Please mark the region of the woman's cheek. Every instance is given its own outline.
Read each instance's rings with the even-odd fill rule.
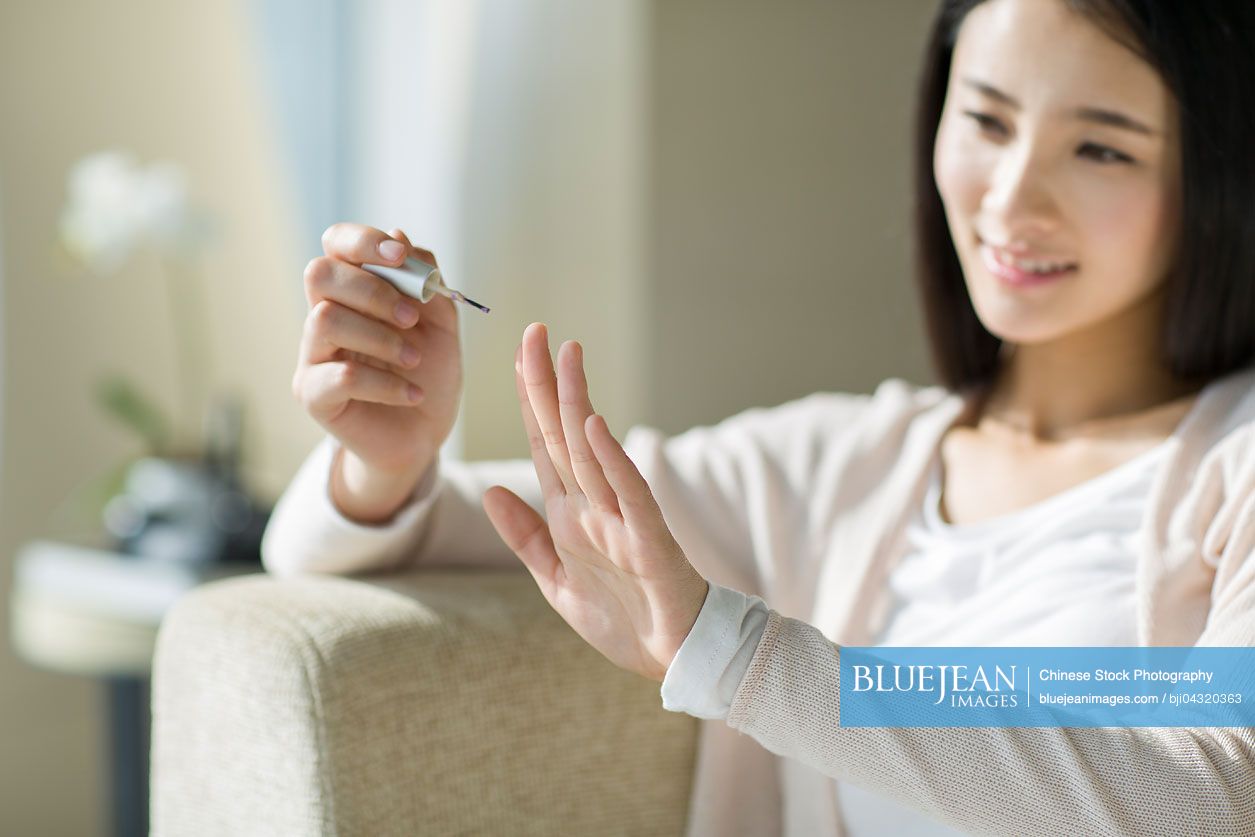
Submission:
[[[960,136],[953,123],[948,127],[943,123],[935,146],[934,167],[938,190],[950,210],[960,209],[967,213],[973,213],[979,209],[988,179],[989,165],[982,150],[975,147],[967,138]]]
[[[1162,197],[1158,190],[1134,183],[1115,184],[1098,182],[1091,178],[1079,186],[1083,191],[1072,204],[1077,207],[1076,219],[1079,223],[1079,232],[1090,245],[1101,250],[1100,258],[1108,264],[1116,263],[1130,267],[1129,258],[1138,258],[1132,254],[1150,254],[1158,249],[1157,242],[1168,230]]]

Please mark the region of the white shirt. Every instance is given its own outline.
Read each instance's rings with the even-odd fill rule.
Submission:
[[[1169,448],[1164,442],[1109,471],[1026,508],[992,519],[962,526],[946,523],[941,515],[942,467],[939,453],[932,464],[924,505],[906,529],[907,551],[888,580],[889,612],[874,644],[888,646],[1135,646],[1135,539],[1156,467]],[[662,687],[663,707],[704,717],[724,718],[765,625],[768,607],[762,599],[713,585],[697,621],[668,671]],[[950,837],[961,833],[887,797],[846,782],[836,782],[848,837],[890,834],[923,837]]]

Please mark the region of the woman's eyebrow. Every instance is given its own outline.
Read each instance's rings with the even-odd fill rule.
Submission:
[[[1078,119],[1123,129],[1153,137],[1159,133],[1143,123],[1117,111],[1093,107],[1081,107],[1073,110],[1072,115]],[[986,83],[970,78],[964,78],[963,82],[983,94],[1016,110],[1020,109],[1020,103],[1010,95]]]

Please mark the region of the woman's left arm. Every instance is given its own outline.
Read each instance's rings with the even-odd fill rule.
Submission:
[[[1255,729],[1249,727],[1141,728],[853,728],[840,726],[840,649],[813,626],[769,610],[762,631],[743,631],[744,608],[710,609],[708,618],[730,622],[706,628],[750,637],[754,651],[728,709],[727,723],[776,754],[802,762],[827,775],[868,786],[966,831],[1031,835],[1201,833],[1255,834]],[[672,537],[644,479],[589,403],[579,345],[562,344],[555,376],[543,325],[527,328],[516,361],[516,384],[535,467],[544,491],[547,521],[509,490],[495,485],[484,494],[484,507],[500,536],[524,563],[550,604],[576,631],[615,664],[660,682],[702,610],[710,585],[693,569]],[[1219,569],[1208,626],[1197,643],[1202,646],[1255,646],[1255,504],[1243,503]],[[714,695],[722,668],[708,671],[708,692]]]
[[[755,652],[730,703],[726,722],[773,752],[805,763],[830,776],[874,788],[963,830],[978,833],[1039,834],[1171,834],[1200,833],[1255,835],[1255,727],[840,728],[840,649],[814,627],[771,611]],[[1223,496],[1200,547],[1216,568],[1206,626],[1195,643],[1199,647],[1255,648],[1255,448],[1234,447],[1224,486],[1208,496]],[[1251,684],[1255,673],[1239,672]]]
[[[840,727],[840,647],[830,642],[816,627],[770,611],[763,635],[731,703],[727,723],[776,754],[800,761],[831,777],[872,788],[962,830],[982,834],[1049,835],[1068,834],[1218,834],[1255,835],[1255,729],[1250,727],[1004,728]],[[1211,636],[1210,645],[1250,645],[1255,627],[1255,583],[1234,603],[1246,609],[1232,637],[1247,636],[1243,643]]]
[[[516,360],[516,385],[533,461],[544,496],[545,518],[505,486],[491,486],[482,497],[485,510],[501,538],[523,562],[548,602],[582,638],[618,666],[661,683],[673,658],[697,619],[709,589],[707,581],[691,566],[669,529],[647,483],[589,402],[580,344],[570,340],[557,351],[560,373],[555,375],[544,325],[534,323],[525,330]]]

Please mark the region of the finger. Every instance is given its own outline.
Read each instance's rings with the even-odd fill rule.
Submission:
[[[421,363],[421,352],[413,336],[378,322],[336,302],[321,300],[310,310],[302,333],[301,354],[303,361],[312,365],[335,359],[341,349],[365,354],[406,369],[412,369]]]
[[[502,486],[492,486],[483,494],[482,503],[488,517],[504,543],[518,556],[534,579],[546,599],[552,603],[563,572],[561,561],[554,546],[547,524],[541,516],[517,495]]]
[[[362,364],[349,361],[336,361],[303,368],[298,371],[293,383],[294,394],[310,416],[319,421],[332,421],[339,416],[352,400],[400,406],[414,406],[422,400],[423,394],[421,389],[397,375]]]
[[[566,492],[562,481],[550,460],[546,444],[530,404],[523,379],[521,363],[521,346],[516,350],[515,371],[515,382],[523,421],[534,465],[542,490],[543,496],[547,499],[564,496]]]
[[[407,253],[406,245],[394,239],[379,229],[355,223],[340,222],[332,225],[325,230],[322,236],[322,244],[325,255],[356,265],[371,263],[397,266],[402,262]]]
[[[584,432],[584,421],[594,412],[588,395],[586,376],[583,367],[582,345],[575,341],[569,341],[559,347],[558,356],[557,392],[562,425],[575,478],[592,505],[620,514],[615,493],[608,482]]]
[[[404,243],[410,250],[412,254],[434,266],[439,266],[436,257],[432,251],[423,248],[412,244],[407,235],[399,228],[394,228],[388,232],[391,237]]]
[[[659,508],[645,479],[610,431],[603,417],[593,413],[585,423],[585,431],[608,482],[615,492],[626,527],[645,533],[663,531],[669,532]]]
[[[421,308],[418,302],[403,294],[385,280],[351,264],[323,256],[311,260],[304,269],[303,282],[308,305],[312,308],[323,299],[337,302],[383,322],[395,324],[403,328],[411,328],[418,322]]]
[[[541,323],[531,323],[524,332],[522,346],[522,372],[526,393],[550,459],[567,493],[572,494],[582,493],[580,487],[573,474],[570,457],[563,430],[558,402],[556,378],[548,346],[547,327]]]

